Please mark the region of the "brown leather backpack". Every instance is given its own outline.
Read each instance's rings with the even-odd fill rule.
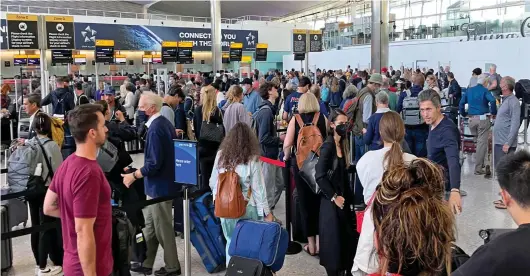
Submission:
[[[296,120],[300,128],[298,135],[296,153],[296,159],[298,168],[301,168],[304,162],[308,157],[311,152],[315,152],[318,156],[320,147],[323,143],[322,135],[317,125],[320,114],[318,111],[314,116],[312,121],[309,125],[304,123],[302,117],[298,114],[295,115]]]
[[[224,172],[219,174],[218,179],[217,191],[215,201],[215,216],[221,218],[227,218],[234,219],[239,218],[245,215],[248,202],[244,198],[241,185],[239,182],[239,177],[233,168]],[[249,187],[247,196],[250,198],[251,192],[251,187]]]

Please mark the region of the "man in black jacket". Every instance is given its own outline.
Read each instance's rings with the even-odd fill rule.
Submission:
[[[277,160],[279,155],[279,147],[280,143],[286,137],[283,135],[279,137],[276,134],[275,114],[276,114],[274,103],[279,96],[276,85],[271,82],[266,82],[260,86],[259,91],[262,101],[257,110],[253,116],[255,126],[261,149],[261,156],[274,160]],[[264,181],[266,186],[268,204],[270,208],[273,208],[278,201],[283,190],[283,182],[281,168],[265,162],[261,164],[264,177]]]
[[[52,103],[52,113],[55,114],[64,115],[69,111],[75,108],[74,96],[73,92],[69,89],[69,83],[70,79],[67,77],[58,77],[56,81],[57,89],[53,91],[44,98],[41,102],[41,106],[46,106]]]
[[[458,107],[460,100],[462,96],[462,92],[461,88],[459,84],[455,78],[453,73],[448,71],[447,75],[447,79],[449,83],[448,90],[448,95],[451,102],[451,106]]]

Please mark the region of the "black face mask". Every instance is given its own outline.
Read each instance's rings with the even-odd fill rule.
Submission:
[[[347,126],[346,124],[342,124],[340,125],[336,125],[335,130],[335,131],[339,136],[344,137],[346,136],[347,132]]]

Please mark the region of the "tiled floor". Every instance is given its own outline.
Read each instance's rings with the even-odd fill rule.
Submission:
[[[457,227],[458,233],[457,244],[462,247],[465,251],[471,254],[482,242],[478,235],[479,229],[492,228],[513,228],[515,225],[507,212],[503,210],[498,210],[493,207],[492,202],[498,198],[498,186],[496,182],[492,180],[487,180],[482,177],[473,175],[472,167],[473,160],[472,156],[468,155],[464,162],[462,177],[462,188],[468,192],[468,196],[463,198],[463,213],[457,217]],[[304,253],[300,253],[296,255],[287,256],[284,267],[277,275],[326,275],[324,270],[319,264],[319,260]],[[30,247],[29,236],[25,236],[13,239],[14,261],[14,267],[8,275],[32,275],[34,267],[34,261]],[[203,266],[200,258],[192,247],[192,259],[191,268],[193,276],[208,275]],[[284,205],[283,197],[276,209],[276,215],[285,222],[285,205]],[[183,240],[179,238],[176,240],[179,252],[179,257],[182,265],[184,261],[183,251],[184,247]],[[160,249],[156,259],[155,268],[157,269],[163,265],[163,258],[162,249]],[[137,165],[141,164],[143,157],[141,154],[134,156]],[[223,272],[213,275],[225,275]]]

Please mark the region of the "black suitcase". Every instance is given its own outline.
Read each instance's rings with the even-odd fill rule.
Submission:
[[[273,275],[270,269],[263,264],[260,260],[245,258],[244,257],[232,256],[229,262],[225,276],[271,276]]]
[[[13,260],[13,256],[12,239],[1,240],[1,271],[4,272],[8,271],[12,266]],[[1,232],[4,233],[9,232],[9,219],[8,210],[6,206],[0,206],[1,218]]]

